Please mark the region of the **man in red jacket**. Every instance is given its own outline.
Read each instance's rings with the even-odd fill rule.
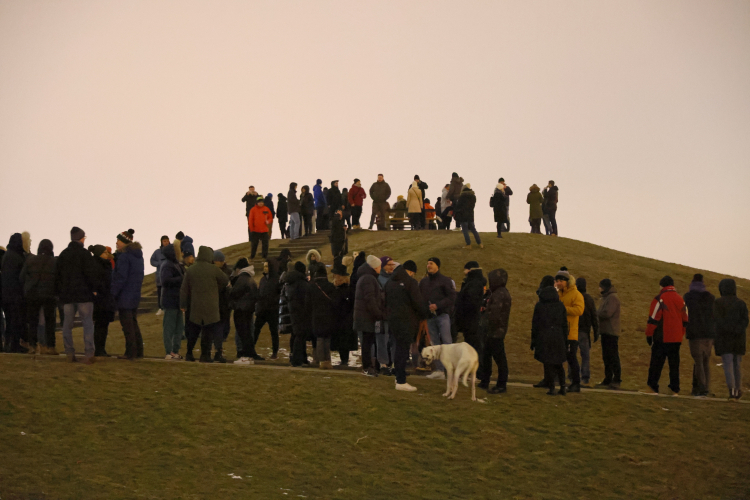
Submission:
[[[361,183],[359,179],[355,178],[352,186],[348,192],[348,200],[351,207],[352,223],[353,229],[361,229],[360,222],[360,218],[362,213],[363,201],[367,196],[365,190],[361,187]]]
[[[659,394],[659,381],[665,360],[668,360],[670,381],[669,387],[675,395],[680,392],[679,368],[681,343],[685,333],[685,328],[688,322],[688,311],[683,299],[676,291],[673,279],[669,276],[665,276],[660,280],[661,292],[654,299],[651,304],[646,334],[648,343],[652,348],[647,384],[654,394]]]
[[[250,211],[248,217],[248,226],[250,234],[251,244],[251,261],[255,257],[259,241],[262,241],[262,254],[263,260],[267,258],[269,242],[269,228],[273,222],[273,217],[269,208],[265,206],[264,198],[258,195],[256,205]]]

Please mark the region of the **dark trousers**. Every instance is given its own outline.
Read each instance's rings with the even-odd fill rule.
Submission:
[[[339,353],[341,363],[341,366],[347,366],[349,361],[350,351],[346,350],[340,350]]]
[[[619,337],[614,335],[602,334],[601,336],[602,356],[604,364],[605,373],[605,377],[602,383],[605,384],[609,384],[613,382],[620,383],[621,381],[621,367],[619,353]]]
[[[409,356],[409,344],[402,344],[401,342],[395,341],[394,363],[396,382],[398,384],[406,384],[406,367]]]
[[[252,242],[252,232],[248,227],[248,241],[251,242]]]
[[[294,331],[294,327],[293,325],[292,342],[292,355],[291,364],[294,366],[302,366],[307,361],[306,342],[306,335],[302,332]]]
[[[362,369],[369,369],[372,365],[372,351],[375,344],[375,332],[361,332],[362,334],[361,357]]]
[[[312,214],[306,214],[301,217],[303,217],[304,235],[306,236],[312,234],[313,229],[312,224]]]
[[[283,239],[288,238],[287,227],[287,221],[285,218],[284,220],[280,219],[279,218],[278,223],[281,234],[281,239]]]
[[[486,338],[484,343],[482,355],[482,375],[481,382],[485,384],[489,384],[492,371],[492,360],[494,360],[498,368],[498,373],[497,386],[503,388],[507,387],[508,373],[508,366],[504,343],[504,339],[500,338]]]
[[[251,232],[251,260],[255,258],[259,242],[262,242],[262,256],[264,259],[267,258],[268,253],[269,239],[269,232],[262,233],[256,232]]]
[[[162,308],[161,305],[161,298],[162,288],[161,286],[157,286],[157,302],[160,309]],[[159,272],[157,269],[157,273]]]
[[[554,364],[544,363],[544,379],[546,383],[546,386],[552,389],[555,387],[555,379],[557,378],[560,384],[561,389],[565,384],[565,372],[562,364]]]
[[[125,356],[132,359],[143,357],[143,341],[137,318],[137,309],[119,309],[119,317],[125,338],[126,345]]]
[[[541,228],[540,230],[541,224],[541,218],[537,218],[539,219],[531,219],[531,228],[532,226],[531,233],[534,234],[541,234]]]
[[[408,213],[408,216],[412,230],[418,230],[422,227],[421,222],[421,214],[419,213]]]
[[[218,322],[206,325],[200,325],[187,320],[185,327],[185,331],[188,343],[187,349],[187,353],[191,355],[198,338],[200,337],[201,358],[209,359],[211,355],[211,345],[216,343],[216,339],[221,340],[222,330],[222,323]]]
[[[279,349],[278,317],[278,309],[268,311],[263,311],[256,314],[254,329],[255,342],[256,344],[262,328],[267,322],[268,324],[272,341],[272,346],[273,354],[277,353]]]
[[[554,209],[548,209],[547,212],[548,218],[551,226],[552,234],[558,235],[558,230],[556,220],[556,208]]]
[[[352,222],[353,226],[359,226],[360,224],[360,219],[362,212],[362,206],[352,206],[351,210],[352,218]]]
[[[701,339],[693,339],[689,340],[689,346],[691,355],[694,361],[692,392],[695,394],[708,394],[710,386],[710,358],[714,340],[705,338]]]
[[[110,312],[98,310],[96,306],[95,307],[93,316],[94,324],[94,336],[95,356],[101,356],[106,355],[106,342],[108,335],[108,331],[110,320]]]
[[[253,312],[252,310],[234,310],[234,320],[236,332],[240,339],[241,343],[241,350],[237,352],[237,357],[255,357],[257,354],[254,345],[256,344],[251,331]]]
[[[503,227],[505,223],[503,222],[498,222],[496,223],[497,233],[498,237],[502,237],[501,232],[502,234]]]
[[[7,302],[3,301],[3,310],[5,314],[6,322],[4,345],[5,352],[19,352],[20,344],[20,340],[26,340],[27,336],[26,332],[27,314],[25,303],[22,301]]]
[[[666,343],[659,341],[654,341],[652,347],[650,363],[647,383],[653,389],[658,392],[659,388],[659,382],[664,364],[668,359],[669,367],[669,375],[670,381],[669,388],[676,393],[680,392],[679,368],[681,343]]]
[[[39,319],[40,309],[43,310],[45,325],[45,340],[44,345],[51,347],[55,347],[55,337],[56,309],[57,305],[56,300],[54,298],[45,300],[27,300],[28,333],[29,345],[34,347],[37,343],[37,332],[39,324]]]
[[[579,345],[578,341],[572,340],[566,340],[567,347],[566,356],[569,367],[571,373],[572,383],[575,384],[580,385],[580,367],[577,356],[578,345]]]

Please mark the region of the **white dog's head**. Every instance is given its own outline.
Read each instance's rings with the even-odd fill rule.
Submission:
[[[427,365],[433,364],[433,361],[439,358],[440,352],[439,347],[435,346],[429,346],[422,349],[421,355]]]

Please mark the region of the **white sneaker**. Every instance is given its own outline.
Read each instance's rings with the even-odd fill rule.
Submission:
[[[163,311],[164,310],[160,309],[156,312],[156,314],[154,315],[159,316],[163,315]]]
[[[239,359],[235,360],[233,364],[246,365],[250,365],[254,364],[254,360],[248,357],[242,357]]]
[[[445,380],[446,378],[445,373],[441,371],[436,371],[426,376],[426,378],[431,379]]]
[[[167,354],[164,359],[167,360],[172,360],[174,359],[172,355],[171,354]]]
[[[403,383],[405,384],[396,384],[395,388],[400,391],[413,392],[417,391],[417,388],[407,383]]]

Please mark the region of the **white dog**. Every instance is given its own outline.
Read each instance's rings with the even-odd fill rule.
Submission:
[[[439,360],[445,368],[447,377],[447,388],[443,396],[453,399],[457,393],[459,379],[463,377],[463,385],[468,387],[467,380],[471,374],[472,401],[476,401],[476,373],[479,365],[478,358],[478,354],[472,346],[465,342],[463,343],[438,345],[425,347],[422,351],[421,355],[427,364],[431,364],[435,360]]]

